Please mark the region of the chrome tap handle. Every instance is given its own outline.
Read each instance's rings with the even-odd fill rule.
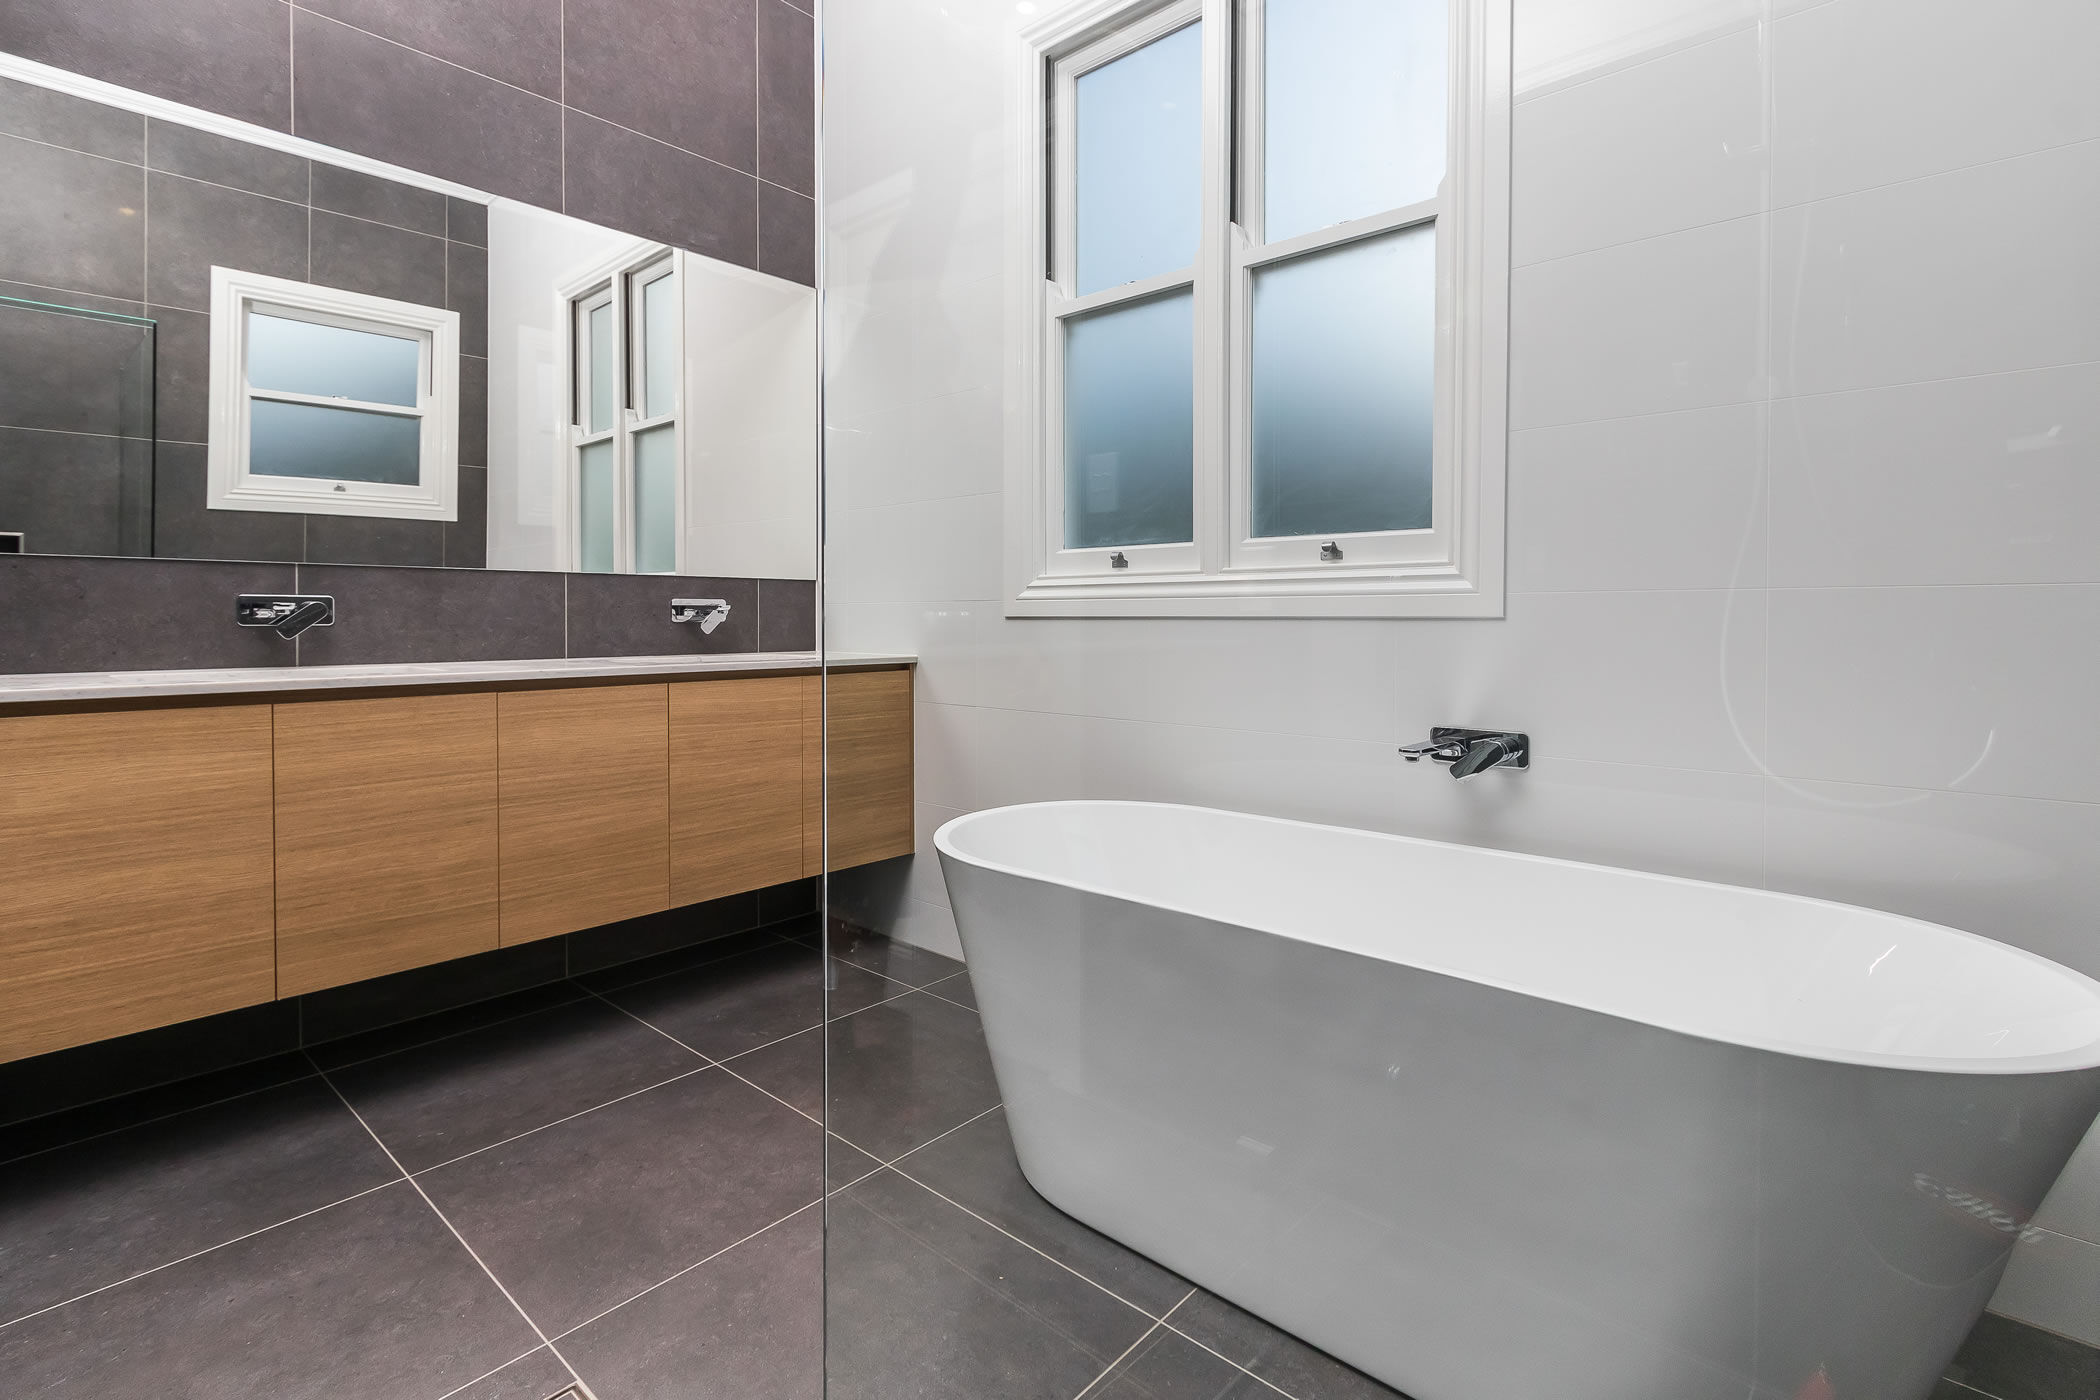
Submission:
[[[1455,779],[1464,779],[1502,764],[1516,755],[1516,746],[1508,736],[1496,736],[1473,741],[1451,767],[1451,776]]]

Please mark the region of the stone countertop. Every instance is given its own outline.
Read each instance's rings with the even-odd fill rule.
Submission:
[[[820,658],[815,651],[633,657],[531,659],[489,661],[0,675],[0,705],[168,697],[285,693],[457,685],[468,686],[627,677],[688,676],[818,669]],[[833,653],[828,660],[833,669],[864,669],[915,664],[914,655],[880,653]]]

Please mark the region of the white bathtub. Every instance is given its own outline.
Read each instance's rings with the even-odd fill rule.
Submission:
[[[1930,924],[1828,902],[1486,850],[1188,807],[1077,801],[989,810],[948,822],[936,838],[1020,1163],[1034,1187],[1059,1208],[1419,1400],[1923,1400],[1989,1297],[2014,1240],[2100,1109],[2100,983],[2004,945]]]

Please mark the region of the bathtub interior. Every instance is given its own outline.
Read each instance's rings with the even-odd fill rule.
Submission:
[[[944,854],[973,864],[1455,976],[1709,1039],[1844,1062],[1965,1073],[2019,1073],[2100,1066],[2100,982],[2023,951],[1943,926],[1827,901],[1447,843],[1193,807],[1141,803],[1070,802],[992,809],[952,820],[936,836]]]

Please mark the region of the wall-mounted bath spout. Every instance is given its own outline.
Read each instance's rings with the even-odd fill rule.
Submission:
[[[698,619],[702,634],[710,634],[727,619],[731,610],[731,604],[724,599],[671,599],[671,621],[675,623],[687,623]]]
[[[332,626],[335,619],[334,597],[325,595],[243,595],[237,596],[235,621],[242,627],[269,628],[285,639],[292,639],[315,626]]]
[[[1398,751],[1410,762],[1417,762],[1424,758],[1450,765],[1453,779],[1463,780],[1494,768],[1529,769],[1529,739],[1527,734],[1503,731],[1489,731],[1440,726],[1432,728],[1431,741],[1404,746]]]

